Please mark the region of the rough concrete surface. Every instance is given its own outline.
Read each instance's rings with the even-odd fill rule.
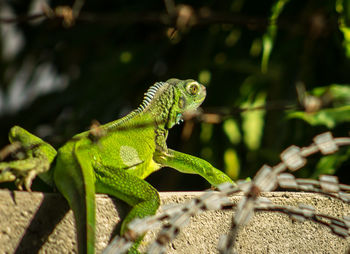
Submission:
[[[0,190],[0,254],[7,253],[76,253],[76,245],[73,217],[64,199],[59,194],[30,193],[26,192]],[[348,253],[350,245],[350,239],[343,239],[332,234],[328,228],[308,221],[304,222],[294,222],[284,214],[259,212],[254,217],[251,222],[240,230],[236,245],[236,252],[242,253]],[[212,211],[203,213],[192,218],[190,224],[184,227],[176,240],[169,244],[167,253],[218,253],[216,249],[219,236],[228,231],[233,211]],[[300,203],[312,205],[320,212],[339,217],[350,214],[350,206],[339,201],[315,194],[308,193],[275,192],[262,194],[271,199],[274,203],[295,206]],[[111,238],[111,234],[118,232],[116,225],[119,221],[119,215],[124,216],[127,211],[127,205],[114,201],[105,195],[97,195],[97,239],[96,243],[97,253],[101,252]],[[162,204],[177,203],[183,202],[195,196],[200,196],[200,192],[173,192],[169,193],[161,193]],[[155,232],[149,232],[146,237],[141,249],[145,250],[145,244],[155,238]],[[231,198],[235,202],[240,199],[240,195]]]

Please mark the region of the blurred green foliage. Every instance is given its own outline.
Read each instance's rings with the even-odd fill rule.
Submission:
[[[284,7],[289,1],[290,0],[278,0],[280,1],[275,1],[275,2],[272,6],[271,10],[271,14],[269,20],[269,24],[267,30],[267,31],[263,36],[263,51],[262,56],[261,69],[263,73],[266,73],[268,68],[268,63],[274,44],[278,28],[277,21],[279,16],[282,12]]]
[[[310,93],[304,95],[303,100],[307,110],[309,107],[311,112],[303,111],[292,111],[287,117],[294,118],[298,118],[302,119],[308,123],[313,126],[319,125],[323,125],[330,129],[332,129],[341,123],[350,123],[350,84],[345,85],[333,84],[332,85],[323,87],[317,87],[313,89]]]
[[[30,20],[24,18],[43,11],[39,1],[5,1],[0,2],[0,126],[0,146],[7,144],[7,132],[12,125],[17,124],[38,135],[58,147],[74,134],[86,130],[94,119],[104,123],[120,117],[137,106],[147,88],[157,81],[164,81],[173,77],[182,79],[193,78],[207,85],[208,96],[203,106],[204,110],[224,116],[221,122],[216,124],[195,122],[193,128],[188,125],[178,126],[171,131],[168,140],[169,147],[204,158],[236,179],[252,176],[264,164],[274,165],[279,162],[279,154],[290,145],[308,145],[314,136],[330,129],[335,136],[349,136],[350,32],[350,9],[348,0],[270,1],[233,0],[229,1],[170,1],[176,8],[166,8],[163,1],[85,1],[77,20],[69,26],[59,18],[45,18]],[[341,153],[324,157],[315,155],[304,169],[296,173],[302,177],[315,177],[319,174],[330,173],[338,175],[343,183],[350,183],[349,164],[349,149],[343,148]],[[197,176],[180,174],[168,168],[149,176],[149,181],[159,190],[196,190],[208,187],[206,181]],[[73,6],[73,1],[50,1],[51,9],[62,5]],[[264,110],[242,111],[238,109],[264,107]],[[190,131],[190,135],[183,135],[185,129]],[[11,17],[19,22],[7,22]]]

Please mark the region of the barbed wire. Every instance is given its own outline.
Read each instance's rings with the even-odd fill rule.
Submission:
[[[229,183],[225,183],[218,186],[218,191],[211,190],[182,204],[165,207],[159,214],[141,219],[136,219],[128,225],[129,231],[125,236],[116,236],[109,246],[104,250],[103,254],[110,254],[125,253],[139,236],[144,234],[148,231],[164,224],[154,240],[148,246],[147,253],[153,254],[165,252],[167,244],[175,239],[185,225],[189,223],[189,219],[193,216],[209,210],[235,210],[229,233],[221,236],[218,245],[218,249],[220,254],[235,253],[234,244],[240,228],[248,223],[257,211],[285,213],[294,220],[301,221],[309,220],[329,228],[333,234],[343,238],[350,237],[350,215],[340,218],[316,212],[313,206],[301,204],[297,207],[273,204],[271,200],[265,197],[260,197],[261,192],[272,191],[278,187],[300,191],[307,191],[338,199],[350,205],[350,186],[339,183],[338,177],[329,175],[321,175],[319,180],[309,179],[297,179],[292,174],[284,172],[288,170],[293,172],[303,167],[307,161],[307,157],[319,152],[323,155],[328,155],[336,152],[340,146],[350,146],[350,137],[333,138],[330,132],[315,136],[311,145],[301,148],[293,145],[284,150],[280,156],[281,162],[274,166],[263,165],[251,181],[239,181],[236,186]],[[244,195],[237,204],[231,202],[228,197],[243,191]]]

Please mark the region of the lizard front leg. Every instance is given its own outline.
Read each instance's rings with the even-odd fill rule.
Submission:
[[[222,183],[227,182],[234,183],[231,178],[230,178],[225,174],[221,171],[212,166],[210,163],[200,158],[169,149],[166,150],[168,151],[156,152],[154,156],[153,160],[163,166],[167,166],[175,169],[183,173],[196,174],[201,176],[206,179],[209,183],[215,187]]]
[[[50,145],[24,129],[18,126],[11,127],[9,134],[9,139],[11,143],[7,148],[11,153],[15,155],[13,160],[5,162],[0,162],[0,182],[15,181],[16,184],[21,190],[23,185],[29,191],[33,180],[37,175],[49,171],[50,166],[56,155],[56,150]],[[50,177],[47,175],[42,175],[43,180],[47,183],[51,185]]]

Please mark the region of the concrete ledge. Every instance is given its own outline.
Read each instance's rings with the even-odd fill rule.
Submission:
[[[0,190],[0,254],[5,253],[76,253],[75,231],[72,213],[69,209],[64,199],[58,194],[30,193],[25,192]],[[350,239],[342,239],[332,234],[329,229],[308,221],[302,223],[290,220],[286,215],[275,213],[258,213],[250,223],[240,231],[236,246],[237,253],[346,253],[350,246]],[[217,253],[216,248],[219,236],[228,230],[232,216],[232,211],[219,212],[215,211],[204,213],[193,218],[188,226],[184,227],[177,239],[168,246],[168,253]],[[273,193],[264,193],[264,196],[270,198],[274,203],[295,206],[300,203],[312,205],[320,212],[339,217],[350,214],[350,206],[339,201],[314,194],[306,193],[275,192]],[[112,233],[118,232],[116,225],[119,221],[119,215],[123,217],[127,211],[127,206],[120,202],[116,202],[105,195],[97,195],[97,253],[101,252],[108,242]],[[200,195],[200,192],[173,192],[171,193],[161,193],[162,204],[183,202],[195,196]],[[154,238],[156,232],[149,232],[146,237],[146,242]],[[238,201],[241,196],[233,196],[232,201]]]

